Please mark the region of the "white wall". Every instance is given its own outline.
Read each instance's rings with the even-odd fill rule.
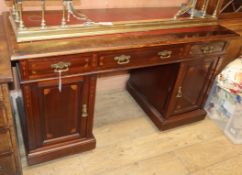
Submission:
[[[7,7],[4,0],[0,0],[0,15],[3,11],[7,11]]]
[[[92,8],[110,8],[139,7],[159,7],[176,6],[180,6],[180,4],[185,2],[188,0],[79,0],[73,0],[76,6],[78,6],[85,9]],[[28,9],[35,10],[40,8],[40,0],[31,1],[27,1],[23,0],[24,6],[25,9],[30,10]],[[62,0],[46,0],[49,9],[55,9],[62,5],[61,4]],[[7,10],[7,6],[6,5],[5,0],[0,0],[0,13]]]

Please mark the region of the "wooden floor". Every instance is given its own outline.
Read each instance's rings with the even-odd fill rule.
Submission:
[[[24,175],[242,175],[242,145],[234,145],[226,138],[221,130],[209,119],[199,122],[163,132],[158,131],[147,117],[126,91],[115,91],[111,93],[99,93],[97,96],[94,133],[97,140],[97,148],[91,151],[59,159],[38,165],[29,167],[23,164]]]

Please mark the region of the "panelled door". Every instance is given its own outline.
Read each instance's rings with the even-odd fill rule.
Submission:
[[[68,141],[85,138],[87,134],[86,132],[87,128],[88,111],[89,81],[88,77],[82,76],[84,77],[67,78],[63,78],[62,81],[61,88],[58,81],[58,80],[43,81],[35,83],[27,84],[23,85],[24,101],[25,104],[26,122],[28,130],[28,145],[30,150],[42,147],[42,146],[66,142],[64,141]]]
[[[176,82],[176,84],[174,87],[171,99],[167,108],[167,112],[166,117],[170,117],[176,114],[187,112],[201,108],[202,108],[203,100],[205,96],[207,93],[208,88],[215,71],[216,66],[219,58],[206,58],[208,59],[203,59],[185,62],[181,63],[180,68]]]

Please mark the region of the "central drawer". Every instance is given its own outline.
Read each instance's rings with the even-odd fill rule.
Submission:
[[[135,49],[123,50],[111,52],[100,53],[99,55],[98,62],[98,68],[100,69],[117,68],[126,68],[144,66],[149,65],[160,64],[166,62],[175,61],[180,59],[184,59],[186,54],[186,45],[180,44],[178,45],[161,46],[157,47],[143,48]]]

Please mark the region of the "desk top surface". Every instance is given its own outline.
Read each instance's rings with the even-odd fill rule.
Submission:
[[[227,19],[221,20],[219,21],[220,25],[225,26],[227,28],[236,32],[242,36],[242,19],[237,18],[235,19]]]
[[[234,38],[239,36],[239,35],[223,27],[219,26],[192,27],[173,29],[166,29],[149,31],[141,32],[134,32],[119,34],[114,34],[94,36],[90,36],[74,38],[64,39],[57,39],[40,41],[20,43],[16,43],[14,34],[8,21],[5,15],[5,24],[7,28],[9,38],[12,52],[11,60],[17,60],[33,58],[37,58],[53,56],[73,54],[93,52],[107,51],[111,51],[125,49],[139,48],[156,46],[165,45],[185,43],[192,42],[201,42],[217,40],[230,39]]]
[[[52,56],[70,54],[92,52],[96,52],[108,50],[114,50],[122,49],[139,48],[160,45],[175,44],[189,42],[198,42],[238,37],[238,35],[231,31],[219,26],[198,27],[174,29],[165,29],[152,31],[140,32],[134,32],[122,34],[118,34],[94,36],[56,40],[51,40],[32,42],[20,43],[16,43],[14,34],[5,14],[5,17],[0,16],[0,24],[6,23],[4,25],[0,25],[0,72],[0,83],[7,82],[12,80],[9,52],[11,49],[11,59],[14,60]],[[233,21],[222,21],[220,24],[227,26],[232,30],[242,34],[240,24],[241,20]],[[10,49],[8,49],[8,45],[5,37],[7,32]]]
[[[171,20],[178,11],[179,11],[180,7],[152,7],[154,8],[148,7],[150,8],[121,8],[99,9],[84,9],[77,12],[83,14],[88,17],[91,21],[96,22],[109,22],[113,23],[118,22],[144,21],[151,20],[158,20],[162,19]],[[25,11],[23,14],[23,18],[26,27],[39,27],[41,22],[41,13],[39,13],[35,11]],[[58,11],[46,11],[45,16],[46,21],[46,25],[50,27],[53,26],[59,26],[62,19],[62,11],[60,10]],[[69,17],[71,18],[67,21],[67,25],[79,25],[84,23],[86,21],[82,20],[78,20],[72,16]]]

